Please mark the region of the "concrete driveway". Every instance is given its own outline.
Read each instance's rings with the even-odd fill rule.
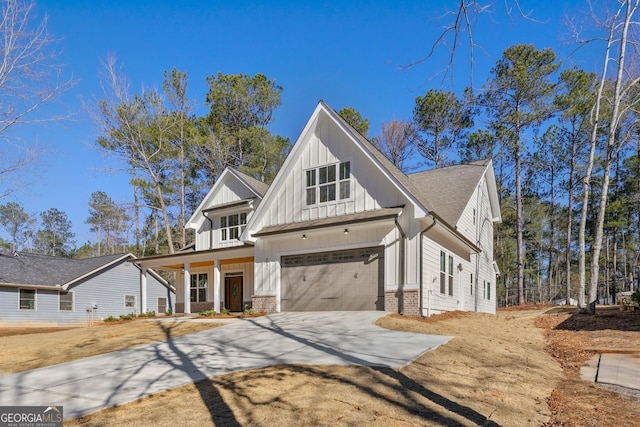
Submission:
[[[282,313],[251,319],[239,320],[222,327],[171,339],[169,322],[161,322],[167,329],[167,340],[160,342],[16,374],[0,376],[0,405],[64,406],[64,419],[73,418],[111,406],[123,404],[139,398],[222,374],[279,364],[358,365],[403,367],[425,352],[447,342],[450,337],[397,332],[379,328],[373,324],[384,312],[314,312],[310,313]]]

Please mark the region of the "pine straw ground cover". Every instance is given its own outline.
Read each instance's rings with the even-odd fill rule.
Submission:
[[[580,367],[597,353],[593,350],[619,351],[631,350],[640,351],[640,311],[623,311],[601,308],[595,316],[562,312],[545,314],[537,318],[535,324],[544,330],[547,344],[547,350],[563,367],[563,376],[549,398],[549,405],[553,414],[546,426],[625,426],[640,425],[640,394],[622,388],[608,386],[582,380],[580,376]]]

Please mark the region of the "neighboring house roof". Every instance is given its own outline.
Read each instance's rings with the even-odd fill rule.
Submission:
[[[408,175],[408,177],[418,190],[418,196],[435,207],[434,212],[451,225],[455,225],[458,221],[491,160],[487,159],[466,164],[457,165],[429,170]]]
[[[0,254],[0,285],[21,285],[42,287],[65,288],[85,278],[98,273],[120,262],[135,259],[134,255],[130,253],[125,253],[81,259],[75,259],[51,256],[39,254],[22,252],[14,254]],[[154,274],[165,286],[169,286],[163,279]]]

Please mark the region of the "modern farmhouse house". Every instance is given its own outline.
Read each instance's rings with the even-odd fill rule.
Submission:
[[[68,325],[84,323],[92,319],[99,320],[107,317],[152,310],[158,313],[164,313],[175,304],[175,290],[156,274],[149,271],[146,289],[141,295],[141,279],[139,267],[135,263],[135,257],[129,253],[82,259],[73,259],[21,252],[10,254],[0,254],[0,325]]]
[[[187,227],[195,230],[195,245],[174,255],[150,257],[139,260],[143,274],[151,267],[176,272],[177,311],[189,313],[206,309],[240,311],[248,305],[259,311],[379,310],[425,316],[454,309],[495,313],[497,268],[493,258],[493,225],[501,220],[495,178],[491,160],[482,161],[406,175],[321,100],[311,116],[271,186],[230,168],[226,169],[188,222]]]

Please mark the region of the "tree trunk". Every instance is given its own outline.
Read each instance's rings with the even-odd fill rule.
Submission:
[[[523,239],[522,196],[521,181],[521,154],[519,137],[520,133],[519,127],[516,127],[516,134],[518,137],[515,148],[515,168],[516,202],[516,223],[517,245],[517,272],[518,294],[518,304],[520,305],[525,303],[524,284],[524,257],[523,248],[524,250]]]

